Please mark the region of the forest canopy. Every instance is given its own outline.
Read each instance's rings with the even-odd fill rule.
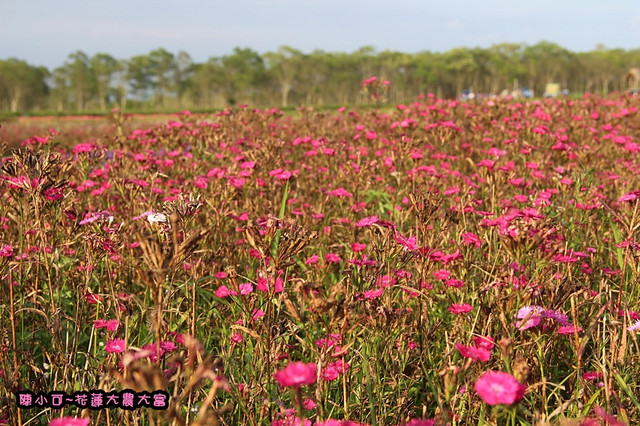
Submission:
[[[442,53],[431,52],[407,53],[386,50],[378,52],[375,48],[367,46],[350,53],[315,51],[306,53],[288,46],[282,46],[277,51],[261,54],[249,48],[236,48],[228,55],[213,57],[202,63],[195,62],[187,52],[172,53],[162,48],[126,59],[118,59],[107,53],[100,53],[90,56],[81,50],[71,53],[62,65],[52,70],[13,58],[0,60],[0,111],[18,113],[45,111],[104,112],[112,108],[165,111],[188,108],[209,109],[244,103],[259,106],[366,104],[371,100],[361,92],[361,81],[375,74],[391,83],[386,100],[392,103],[411,102],[420,94],[433,93],[440,97],[458,97],[463,89],[489,95],[526,88],[541,96],[547,83],[556,83],[572,93],[588,92],[605,94],[612,91],[621,91],[638,82],[624,78],[630,68],[640,67],[640,50],[609,49],[602,46],[588,52],[572,52],[554,43],[544,41],[533,45],[505,43],[485,48],[458,48]]]

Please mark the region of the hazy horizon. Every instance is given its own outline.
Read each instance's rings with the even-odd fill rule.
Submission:
[[[260,53],[276,50],[285,44],[307,53],[317,49],[329,52],[352,52],[364,46],[374,46],[377,51],[390,50],[412,53],[423,51],[443,52],[457,47],[487,47],[499,43],[524,43],[530,46],[544,40],[556,43],[574,52],[589,51],[600,45],[610,48],[640,49],[640,41],[631,34],[640,34],[640,2],[628,0],[605,4],[596,0],[559,2],[544,0],[532,5],[499,0],[491,0],[476,4],[466,4],[461,0],[445,2],[398,0],[391,4],[378,0],[363,2],[352,0],[274,0],[270,1],[242,0],[231,2],[188,0],[179,3],[166,0],[148,1],[99,0],[91,2],[63,0],[54,3],[43,0],[16,2],[0,0],[0,59],[15,57],[33,64],[54,68],[63,64],[69,54],[81,50],[90,55],[103,51],[123,60],[162,47],[174,53],[184,49],[196,62],[205,62],[209,57],[230,54],[235,47],[248,47]]]

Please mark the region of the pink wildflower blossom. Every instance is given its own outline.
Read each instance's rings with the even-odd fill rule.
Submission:
[[[249,294],[253,292],[253,285],[250,283],[241,283],[243,284],[239,284],[239,288],[240,292],[241,295],[245,295]]]
[[[477,393],[484,402],[490,405],[496,405],[501,404],[510,405],[522,399],[527,386],[517,381],[511,374],[505,372],[495,371],[488,371],[479,377],[474,386]]]
[[[7,244],[0,246],[0,257],[12,257],[13,255],[13,247],[10,245],[5,245]]]
[[[463,303],[461,304],[454,304],[449,307],[448,310],[450,312],[457,315],[458,314],[466,313],[471,312],[472,308],[469,304]]]
[[[480,347],[488,350],[491,351],[495,345],[493,337],[474,336],[473,341],[474,339],[474,344],[478,347]]]
[[[105,346],[105,350],[110,353],[119,353],[124,352],[125,348],[125,343],[124,339],[118,338],[116,339],[112,339],[107,342]]]
[[[299,387],[303,385],[309,385],[316,382],[317,374],[317,368],[315,363],[291,362],[284,368],[277,371],[274,375],[275,380],[283,387]]]
[[[485,348],[473,346],[468,346],[460,344],[455,344],[454,346],[463,357],[472,359],[477,361],[488,362],[491,356],[491,352]]]
[[[640,330],[640,319],[633,324],[628,327],[628,331],[633,331]]]
[[[524,330],[538,326],[540,324],[544,308],[537,306],[526,306],[521,308],[520,308],[517,314],[517,319],[522,320],[516,322],[516,327],[520,330]]]
[[[343,197],[348,198],[353,196],[353,194],[349,192],[345,189],[341,187],[340,187],[336,189],[328,192],[328,195],[336,197]]]
[[[49,422],[49,426],[88,426],[90,422],[89,418],[62,417],[61,417],[52,420]]]
[[[319,257],[320,256],[315,255],[311,255],[305,262],[305,264],[309,265],[318,263]]]
[[[370,226],[374,224],[378,221],[378,217],[374,215],[374,216],[367,217],[360,220],[355,223],[356,228],[357,227],[366,227]]]
[[[466,245],[472,245],[479,248],[481,246],[481,242],[479,238],[476,234],[468,232],[467,233],[463,233],[462,236],[463,240]]]
[[[435,420],[429,419],[413,419],[408,422],[405,426],[435,426],[436,422]]]

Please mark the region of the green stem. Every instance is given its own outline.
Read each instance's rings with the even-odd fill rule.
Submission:
[[[284,189],[283,196],[281,201],[280,208],[278,215],[278,219],[283,220],[286,208],[286,203],[288,198],[290,187],[290,182],[291,181],[287,180]],[[279,228],[276,232],[275,238],[273,244],[271,248],[271,253],[273,258],[276,259],[277,251],[279,244],[281,234],[281,230]]]

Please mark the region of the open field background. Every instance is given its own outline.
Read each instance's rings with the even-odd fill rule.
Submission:
[[[277,109],[229,108],[214,114],[129,119],[115,111],[111,124],[100,120],[43,122],[14,120],[3,124],[1,138],[11,144],[0,164],[0,334],[0,419],[9,424],[45,424],[61,416],[83,418],[78,424],[380,424],[635,424],[640,418],[640,369],[637,331],[640,327],[639,203],[640,98],[623,95],[574,99],[448,101],[430,95],[390,110],[345,108],[284,114]],[[91,390],[166,390],[170,396],[169,410],[17,409],[14,392],[85,391]]]
[[[318,106],[345,105],[365,105],[371,103],[370,95],[362,92],[360,83],[372,75],[380,76],[380,81],[386,81],[388,90],[383,97],[393,104],[412,102],[417,94],[431,92],[442,98],[457,98],[465,91],[484,97],[523,92],[540,97],[544,96],[550,83],[557,83],[555,91],[566,90],[573,94],[622,92],[627,89],[640,89],[640,49],[607,48],[602,44],[589,51],[576,52],[550,41],[540,41],[534,44],[516,43],[500,43],[484,48],[461,47],[441,52],[423,51],[412,53],[390,50],[377,51],[373,46],[365,46],[351,52],[303,51],[287,45],[263,53],[247,48],[235,47],[231,53],[197,61],[185,50],[173,51],[161,48],[129,57],[116,57],[110,52],[70,51],[64,62],[48,68],[14,58],[0,59],[0,117],[24,114],[60,114],[70,110],[79,113],[104,113],[118,106],[122,111],[167,112],[189,109],[193,111],[244,104],[285,108],[302,104]]]

